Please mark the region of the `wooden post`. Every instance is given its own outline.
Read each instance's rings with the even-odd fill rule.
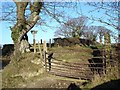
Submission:
[[[44,41],[43,46],[43,51],[46,51],[47,53],[47,48],[46,41]]]
[[[101,41],[99,41],[102,46],[102,34],[100,32],[99,39]]]
[[[111,49],[111,41],[109,32],[107,32],[104,37],[104,47],[105,51],[106,65],[106,73],[109,74],[111,68],[109,67],[111,67],[110,63],[110,59]]]
[[[45,70],[47,73],[47,62],[46,58],[47,50],[46,41],[44,41],[43,46],[44,59],[45,65]]]
[[[51,39],[49,39],[49,48],[51,48]]]
[[[45,70],[47,73],[47,64],[46,55],[46,51],[44,51],[44,56],[45,66]]]
[[[43,59],[42,55],[41,46],[40,48],[40,43],[38,42],[39,51],[40,55],[40,58]]]
[[[34,38],[34,53],[36,53],[36,42]]]
[[[37,33],[37,31],[33,30],[31,32],[33,36],[33,41],[34,49],[34,53],[36,53],[36,43],[35,36]]]
[[[103,64],[103,73],[106,74],[106,63],[105,54],[105,50],[103,48],[102,52]]]
[[[41,42],[42,45],[42,39],[40,40]]]
[[[53,54],[54,53],[52,53],[48,55],[48,60],[49,68],[49,72],[51,69],[51,61]]]

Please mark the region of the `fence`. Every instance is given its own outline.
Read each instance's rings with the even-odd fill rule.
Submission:
[[[105,53],[104,51],[99,51],[98,49],[93,49],[93,52],[95,53],[97,52],[98,54],[92,54],[95,56],[90,60],[88,60],[88,63],[83,63],[67,62],[63,61],[65,60],[61,60],[54,58],[53,57],[53,53],[49,53],[48,55],[47,49],[47,45],[45,40],[43,43],[43,44],[38,42],[38,45],[34,45],[37,47],[32,46],[34,47],[31,48],[35,47],[34,48],[34,49],[38,49],[39,50],[35,50],[33,51],[37,51],[39,52],[35,52],[33,53],[38,53],[40,55],[41,61],[43,65],[45,68],[46,72],[47,72],[54,75],[62,76],[72,78],[83,79],[87,79],[91,80],[94,76],[95,74],[99,74],[100,76],[106,73],[106,63],[105,56],[104,58]],[[111,65],[114,66],[115,65],[112,65],[113,63],[113,60],[112,59],[108,60],[112,62],[109,63],[112,63]],[[101,52],[103,53],[101,54],[100,52]]]
[[[49,58],[45,58],[47,59],[46,62],[46,71],[49,73],[54,75],[66,77],[80,79],[84,79],[91,80],[94,76],[94,74],[98,74],[100,75],[104,72],[104,68],[99,66],[104,64],[102,63],[79,63],[71,62],[67,62],[53,58],[51,58],[51,61]]]
[[[87,79],[91,80],[94,76],[94,74],[98,74],[100,75],[104,73],[105,69],[105,67],[103,66],[105,66],[104,62],[96,62],[98,63],[94,62],[82,63],[78,62],[80,63],[72,62],[65,62],[65,61],[54,58],[53,57],[53,53],[49,53],[48,55],[47,49],[47,45],[45,40],[43,43],[44,44],[42,44],[38,42],[38,45],[34,45],[38,47],[38,52],[34,52],[37,53],[39,53],[40,57],[45,68],[45,71],[49,73],[49,74],[53,74],[54,75],[66,77],[80,79]],[[37,48],[33,46],[35,48],[33,49],[37,49]],[[35,51],[37,50],[33,50]]]

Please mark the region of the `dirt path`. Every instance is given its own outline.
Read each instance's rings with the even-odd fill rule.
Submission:
[[[63,77],[56,76],[52,75],[48,75],[43,77],[38,78],[38,77],[31,82],[32,81],[28,81],[26,85],[25,83],[21,85],[20,86],[20,87],[27,88],[68,88],[68,87],[71,83],[75,83],[76,85],[80,87],[82,84],[82,83],[86,82],[83,80],[71,79]]]

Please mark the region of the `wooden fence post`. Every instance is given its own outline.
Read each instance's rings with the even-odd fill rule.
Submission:
[[[42,39],[40,40],[41,42],[42,45]]]
[[[45,65],[45,71],[47,71],[47,58],[46,60],[47,48],[46,41],[44,41],[43,46],[44,59]]]
[[[47,73],[47,64],[46,55],[46,51],[44,52],[44,56],[45,66],[45,70]]]
[[[53,54],[54,53],[52,53],[48,55],[48,60],[49,68],[49,72],[51,69],[51,61]]]
[[[38,42],[39,51],[40,55],[40,58],[43,59],[42,54],[40,43]]]
[[[106,66],[106,72],[108,75],[111,69],[110,61],[111,47],[111,42],[110,33],[108,31],[104,36],[104,48],[105,52]]]
[[[44,41],[43,44],[43,51],[46,51],[47,53],[47,48],[46,41]]]
[[[37,31],[33,30],[31,32],[33,36],[33,41],[34,49],[34,53],[36,53],[36,43],[35,36],[37,33]]]
[[[102,49],[102,53],[103,63],[103,73],[106,74],[106,62],[105,55],[105,51],[106,50]]]
[[[36,42],[34,38],[34,53],[36,53]]]
[[[49,48],[51,48],[51,39],[49,39]]]

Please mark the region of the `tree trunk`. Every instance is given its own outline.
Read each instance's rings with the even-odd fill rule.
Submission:
[[[34,26],[37,22],[39,18],[39,14],[43,4],[42,2],[35,2],[32,4],[29,2],[15,2],[17,7],[17,22],[13,28],[11,28],[12,33],[11,34],[12,39],[14,43],[14,47],[15,51],[14,53],[15,55],[19,53],[21,53],[28,52],[29,50],[29,46],[27,34]],[[30,8],[31,14],[28,20],[26,20],[25,16],[25,12],[26,8],[29,3],[30,3]],[[13,0],[15,1],[17,0]],[[32,10],[31,8],[32,6]]]
[[[14,33],[14,35],[12,31],[12,34],[13,38],[12,38],[14,41],[14,43],[15,54],[18,52],[22,53],[29,52],[30,51],[29,46],[28,38],[27,34],[23,35],[25,34],[21,35],[19,33]],[[14,40],[14,36],[17,36],[15,37],[19,39],[15,40]],[[19,37],[22,36],[22,38]],[[15,31],[17,32],[17,30]]]

